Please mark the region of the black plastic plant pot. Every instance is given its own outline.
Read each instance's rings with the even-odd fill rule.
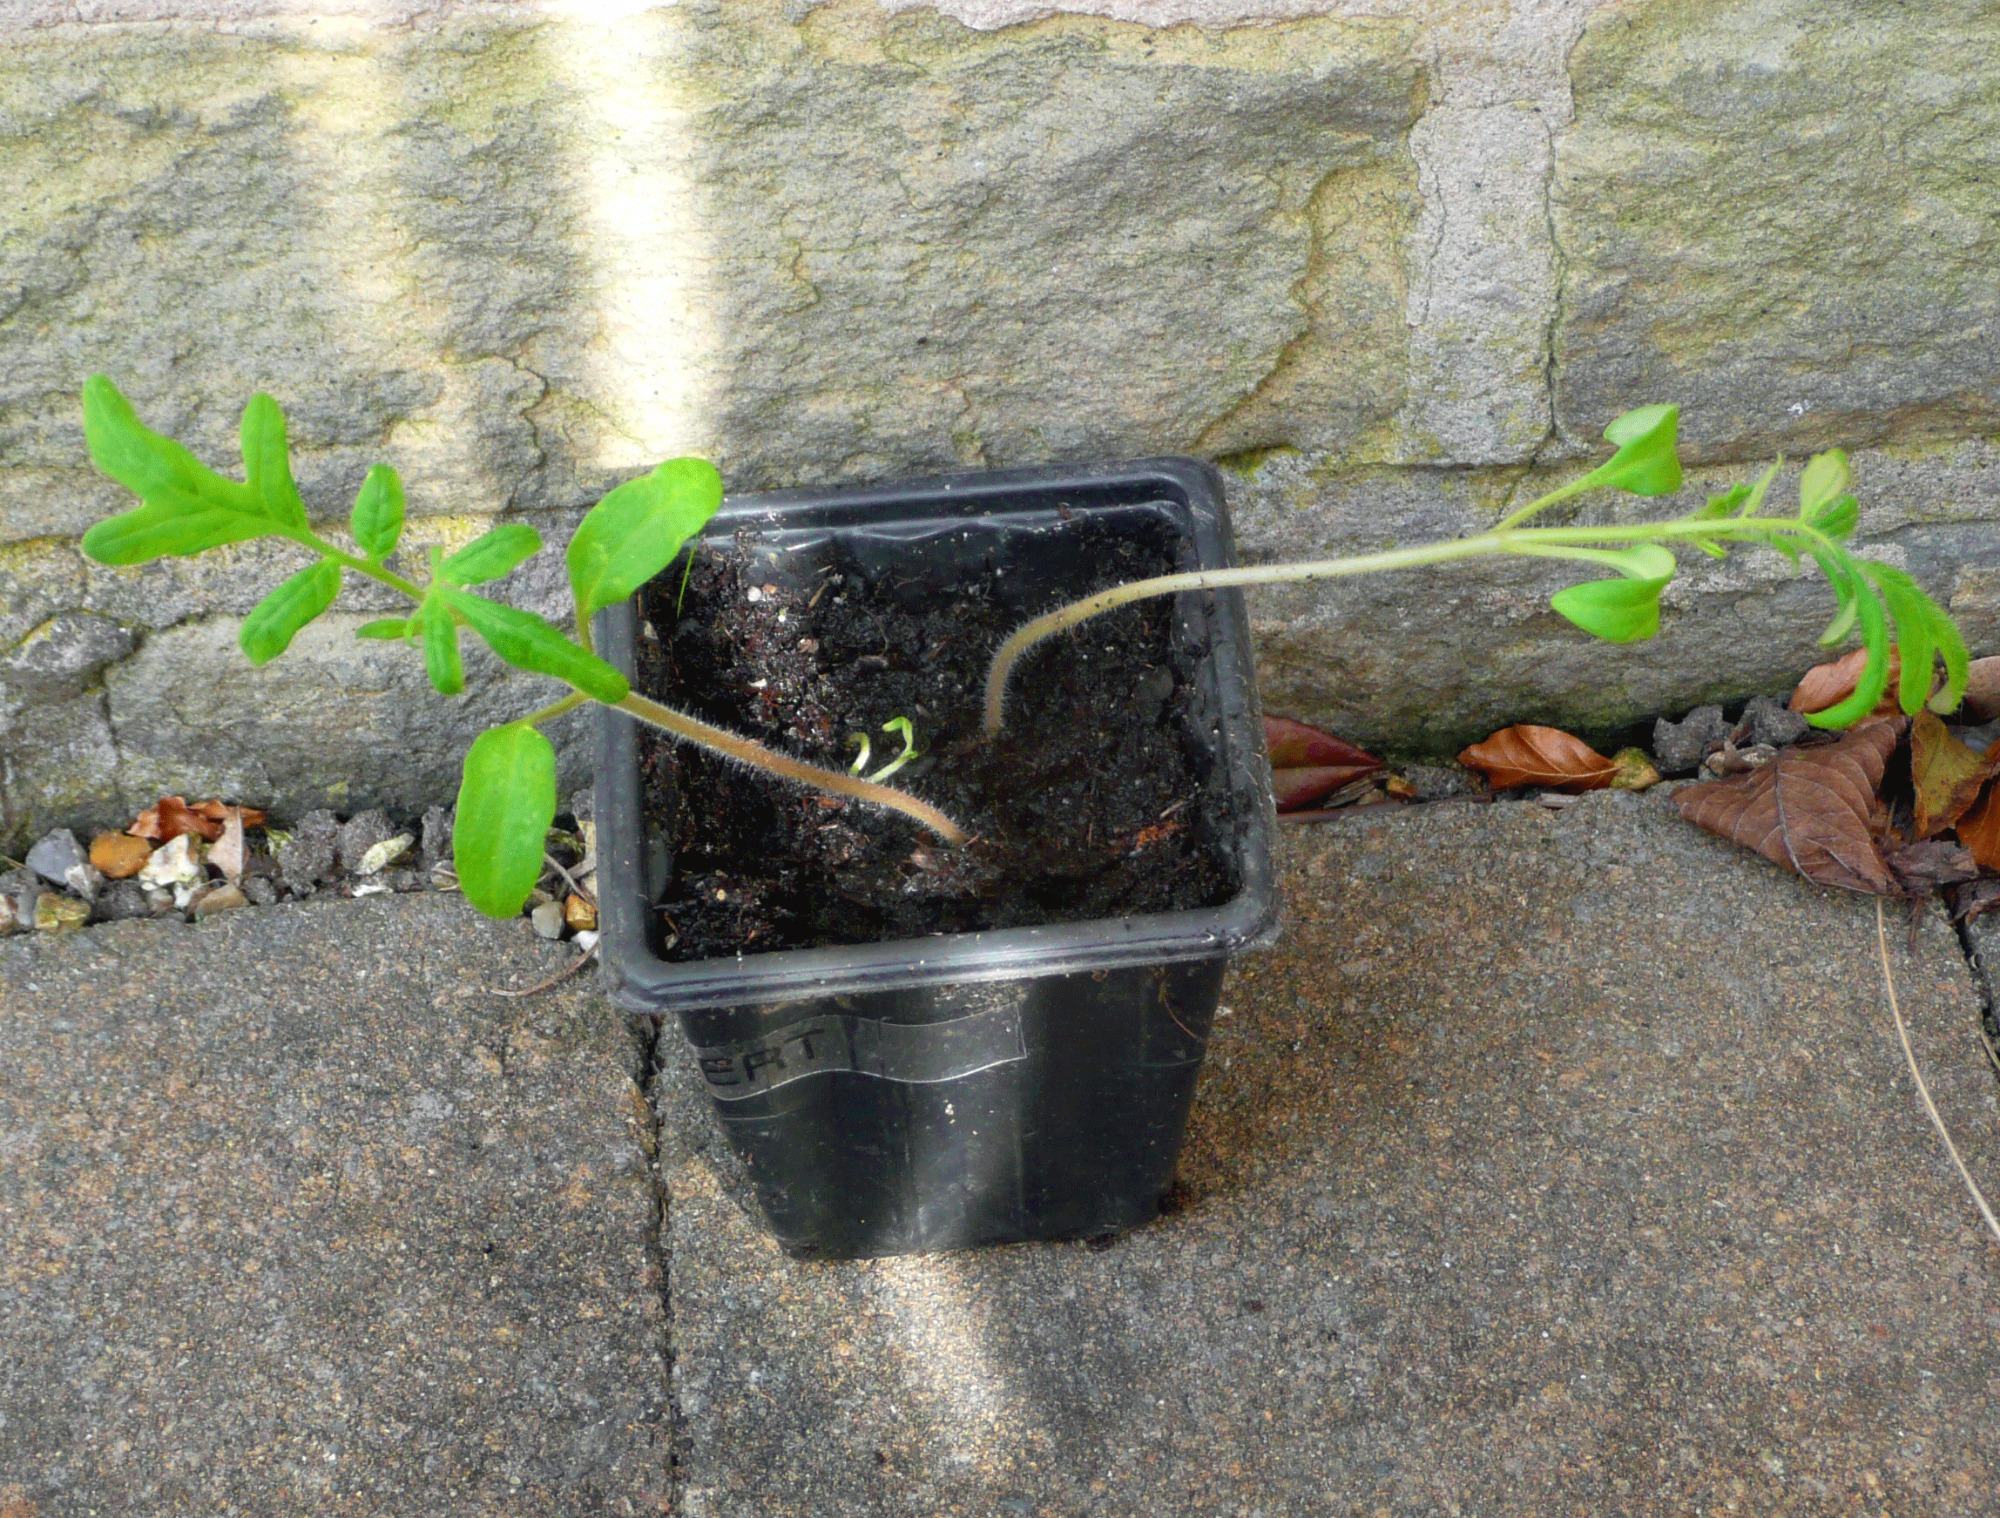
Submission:
[[[682,962],[661,958],[657,907],[675,864],[643,805],[638,729],[615,711],[600,716],[596,803],[604,963],[613,1000],[631,1014],[676,1014],[717,1115],[777,1239],[795,1254],[856,1257],[1107,1234],[1154,1218],[1171,1185],[1227,957],[1275,936],[1270,782],[1241,596],[1233,592],[1182,594],[1173,609],[1174,653],[1205,768],[1197,804],[1227,857],[1234,892],[1203,909]],[[1066,533],[1085,516],[1169,541],[1180,568],[1226,566],[1233,551],[1219,476],[1197,460],[1163,459],[1088,471],[1010,471],[823,492],[787,492],[728,500],[704,536],[725,554],[743,528],[779,550],[758,572],[807,574],[821,548],[947,596],[972,568],[1000,568],[1030,615],[1095,587]],[[630,676],[635,666],[638,614],[629,604],[601,614],[598,647]]]

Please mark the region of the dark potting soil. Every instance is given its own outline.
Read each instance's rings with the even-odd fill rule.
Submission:
[[[1037,649],[1015,672],[1006,733],[990,746],[978,736],[984,678],[993,649],[1028,616],[1105,586],[1178,568],[1165,527],[1135,535],[1080,517],[1061,528],[1070,582],[1024,606],[997,561],[960,573],[948,592],[865,566],[838,540],[813,544],[810,560],[752,532],[702,547],[684,584],[679,565],[642,595],[637,689],[801,758],[844,771],[853,758],[849,735],[869,734],[871,774],[903,747],[884,722],[910,717],[923,755],[888,781],[937,805],[977,837],[955,849],[900,815],[788,785],[646,730],[639,753],[648,822],[671,841],[675,878],[659,905],[658,952],[676,961],[1219,905],[1235,890],[1205,757],[1189,707],[1191,658],[1175,646],[1173,599],[1160,597],[1099,617]]]

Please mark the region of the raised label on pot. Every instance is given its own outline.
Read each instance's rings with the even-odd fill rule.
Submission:
[[[834,1013],[805,1019],[752,1040],[696,1049],[697,1061],[711,1095],[718,1100],[741,1100],[805,1077],[832,1071],[849,1071],[895,1082],[918,1084],[946,1081],[1025,1058],[1026,1052],[1017,1009],[1007,1008],[931,1024],[898,1024]]]

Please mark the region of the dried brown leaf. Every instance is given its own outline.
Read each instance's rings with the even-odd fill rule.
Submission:
[[[1979,865],[1990,871],[2000,872],[2000,782],[1990,783],[1977,801],[1957,820],[1955,831],[1959,841],[1967,847]],[[2000,762],[2000,742],[1996,742],[1985,754],[1988,762]]]
[[[1341,787],[1382,769],[1383,760],[1332,734],[1291,718],[1265,717],[1265,730],[1273,771],[1274,794],[1278,811],[1288,811],[1311,805]]]
[[[231,813],[239,815],[243,826],[247,828],[262,827],[268,818],[263,810],[254,807],[240,806],[211,799],[196,804],[190,809],[208,820],[224,824]]]
[[[2000,655],[1971,660],[1963,703],[1964,713],[1979,721],[1989,721],[2000,716]]]
[[[1914,791],[1914,834],[1918,840],[1930,838],[1956,824],[1978,798],[1982,788],[2000,769],[2000,760],[1982,756],[1958,739],[1938,717],[1926,710],[1915,717],[1911,729],[1911,772]]]
[[[161,797],[156,805],[143,811],[128,831],[134,835],[161,843],[169,842],[176,837],[189,833],[211,842],[220,836],[222,826],[220,818],[211,819],[196,808],[190,808],[182,796]]]
[[[1830,744],[1795,746],[1779,751],[1769,763],[1746,773],[1687,787],[1674,794],[1675,805],[1690,821],[1821,884],[1876,894],[1896,894],[1899,886],[1877,843],[1882,828],[1881,783],[1900,736],[1894,724],[1871,724],[1852,730]]]
[[[1928,895],[1944,887],[1962,884],[1977,878],[1979,867],[1969,852],[1959,844],[1940,839],[1930,839],[1903,845],[1887,854],[1887,862],[1903,888],[1904,894],[1912,896]]]
[[[1853,693],[1867,663],[1866,649],[1856,649],[1838,659],[1812,668],[1800,679],[1788,703],[1789,710],[1804,714],[1825,711]],[[1896,689],[1900,666],[1899,656],[1892,648],[1888,663],[1888,688],[1871,716],[1896,714],[1900,711]]]
[[[1530,724],[1515,724],[1460,752],[1459,762],[1482,773],[1495,791],[1536,785],[1574,793],[1608,787],[1619,773],[1619,766],[1573,735],[1555,728]]]
[[[220,838],[230,813],[238,814],[244,827],[260,827],[267,821],[267,814],[258,808],[238,807],[212,799],[191,806],[180,796],[161,797],[157,804],[144,810],[127,830],[130,835],[162,843],[188,832],[212,843]]]

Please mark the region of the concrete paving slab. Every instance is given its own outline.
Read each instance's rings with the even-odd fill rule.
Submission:
[[[1598,795],[1558,813],[1532,805],[1441,805],[1298,830],[1288,840],[1289,931],[1283,945],[1232,974],[1197,1104],[1177,1214],[1109,1246],[1042,1246],[859,1263],[793,1263],[749,1219],[698,1087],[678,1058],[660,1079],[682,1512],[694,1517],[1208,1515],[1992,1513],[2000,1472],[2000,1263],[1917,1105],[1882,998],[1873,902],[1807,885],[1690,827],[1659,796]],[[1933,910],[1911,938],[1892,908],[1891,960],[1925,1073],[1974,1170],[2000,1191],[2000,1101],[1976,1038],[1978,999],[1954,933]]]
[[[11,1518],[65,1515],[652,1514],[662,1511],[670,1477],[651,1133],[639,1088],[639,1046],[585,977],[528,1001],[459,997],[461,987],[533,983],[568,958],[516,926],[483,923],[457,897],[411,895],[236,912],[200,923],[137,922],[0,944],[0,1512]]]

